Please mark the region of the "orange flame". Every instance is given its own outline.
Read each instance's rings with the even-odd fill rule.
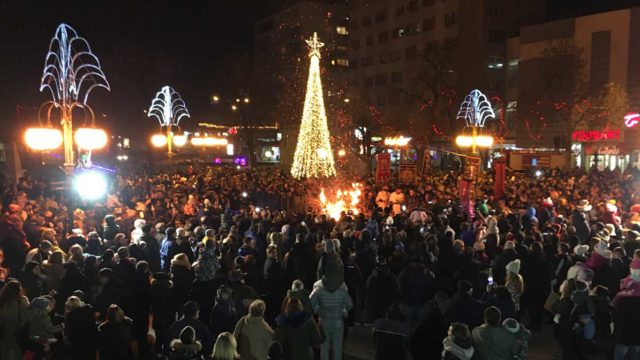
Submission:
[[[322,188],[319,197],[324,213],[336,220],[339,220],[343,211],[346,212],[350,211],[354,214],[358,214],[358,206],[362,192],[360,183],[352,183],[350,189],[338,189],[335,194],[334,201],[328,201],[324,188]]]

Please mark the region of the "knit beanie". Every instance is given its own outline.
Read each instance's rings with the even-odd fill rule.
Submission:
[[[505,268],[506,268],[506,270],[512,273],[517,274],[519,273],[521,265],[521,263],[519,259],[515,259],[507,264]]]

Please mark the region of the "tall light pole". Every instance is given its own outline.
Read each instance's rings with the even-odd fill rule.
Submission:
[[[169,86],[164,86],[156,95],[151,104],[147,113],[148,117],[154,117],[159,121],[161,128],[165,130],[165,134],[156,134],[151,137],[152,146],[159,147],[167,146],[167,155],[171,158],[174,154],[172,149],[173,145],[180,147],[185,145],[187,140],[185,136],[181,135],[174,135],[173,129],[179,125],[180,120],[184,117],[191,117],[184,102],[179,93]]]
[[[45,151],[56,149],[62,144],[64,148],[64,162],[63,166],[66,174],[69,194],[69,219],[68,230],[73,226],[73,216],[71,199],[75,162],[76,145],[78,150],[88,151],[88,157],[79,163],[77,167],[91,167],[90,152],[103,147],[107,144],[107,135],[105,131],[95,127],[95,117],[87,102],[90,93],[95,87],[100,87],[110,90],[109,84],[101,68],[98,58],[93,54],[87,40],[77,35],[76,31],[68,25],[63,23],[58,26],[54,35],[50,42],[41,79],[40,91],[49,90],[53,99],[46,102],[41,106],[39,113],[40,127],[30,128],[25,132],[25,143],[34,150]],[[77,129],[74,136],[74,130],[73,113],[75,109],[82,109],[85,113],[85,126]],[[52,115],[55,109],[59,112],[62,133],[52,125]],[[46,110],[46,119],[43,123],[41,114]]]

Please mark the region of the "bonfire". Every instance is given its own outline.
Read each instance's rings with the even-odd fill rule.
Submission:
[[[319,197],[323,212],[335,220],[339,220],[341,216],[342,212],[349,213],[355,215],[359,214],[359,208],[360,198],[362,194],[362,190],[361,189],[362,185],[358,183],[352,183],[350,188],[325,191],[322,187]]]

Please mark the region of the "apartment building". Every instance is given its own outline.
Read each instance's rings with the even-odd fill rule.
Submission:
[[[455,101],[459,101],[473,89],[478,88],[490,96],[504,96],[506,69],[506,39],[517,34],[520,23],[540,21],[544,15],[544,1],[494,0],[360,0],[351,2],[349,10],[349,40],[350,92],[357,92],[387,116],[388,121],[403,127],[414,117],[420,117],[420,109],[426,98],[413,96],[425,68],[425,57],[431,52],[438,51],[446,54],[451,63],[448,70],[456,93]]]
[[[577,122],[575,117],[582,116],[583,108],[589,104],[579,104],[574,94],[578,85],[591,94],[601,91],[607,83],[613,82],[627,91],[629,100],[629,114],[638,112],[640,105],[640,8],[636,7],[553,21],[522,27],[519,36],[507,40],[506,79],[506,95],[509,106],[508,117],[516,126],[516,142],[519,147],[537,147],[563,149],[571,148],[575,165],[585,167],[597,166],[613,168],[639,164],[640,135],[636,121],[627,121],[623,115],[607,119],[608,124],[606,128]],[[610,113],[621,113],[619,109]],[[570,109],[562,111],[563,107]]]

